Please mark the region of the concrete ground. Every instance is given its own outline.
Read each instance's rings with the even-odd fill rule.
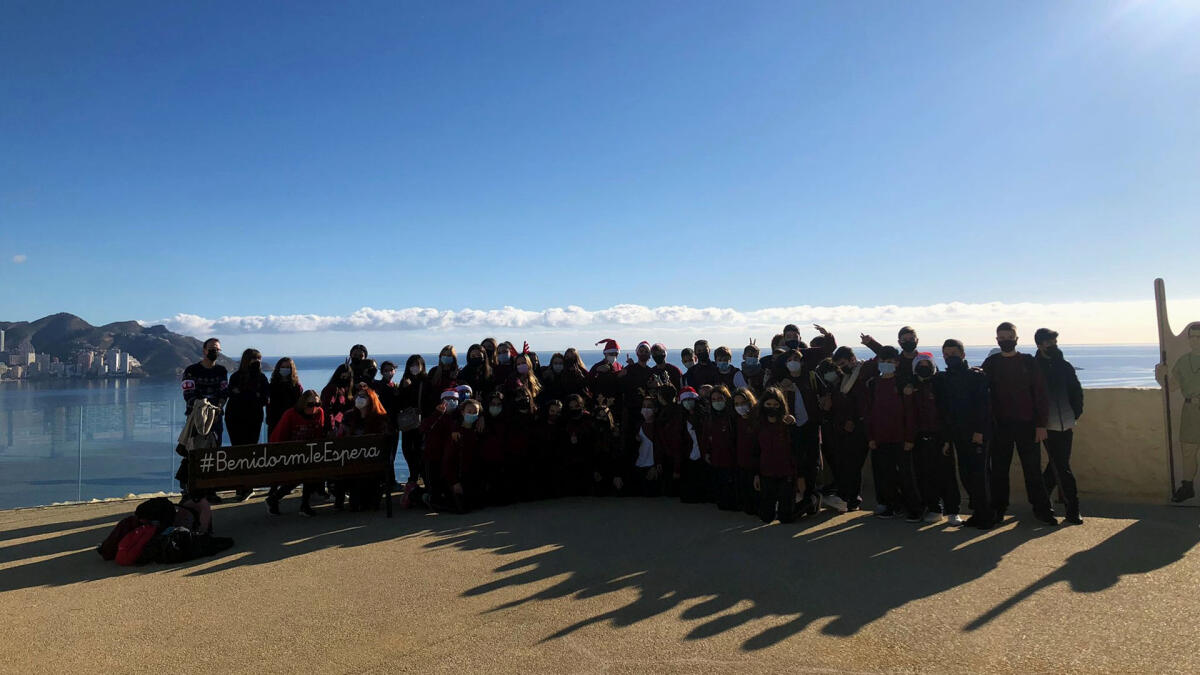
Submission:
[[[101,560],[93,550],[115,521],[133,510],[132,502],[0,512],[0,671],[9,672],[377,672],[690,672],[705,671],[1200,672],[1200,614],[1194,605],[1200,572],[1200,511],[1159,506],[1093,506],[1085,525],[1054,529],[1035,525],[1025,508],[991,533],[877,520],[861,513],[816,516],[790,525],[763,525],[750,517],[664,500],[571,499],[480,511],[463,516],[400,512],[390,521],[381,514],[335,514],[323,506],[314,520],[295,516],[296,499],[284,501],[285,516],[270,519],[259,500],[221,507],[214,513],[219,534],[235,537],[237,545],[223,555],[182,565],[123,568]]]

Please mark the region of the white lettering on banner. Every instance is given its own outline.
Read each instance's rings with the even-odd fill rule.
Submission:
[[[271,469],[281,465],[288,467],[307,464],[344,466],[349,462],[376,459],[380,457],[380,452],[377,446],[345,448],[337,449],[332,441],[326,441],[318,448],[318,443],[306,443],[307,451],[291,452],[284,454],[273,454],[269,445],[258,446],[252,455],[231,459],[225,450],[216,450],[214,462],[212,454],[205,454],[200,467],[203,473],[220,473]]]

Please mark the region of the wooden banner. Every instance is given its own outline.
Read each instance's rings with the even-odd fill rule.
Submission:
[[[391,450],[395,445],[395,437],[382,435],[322,439],[310,441],[260,444],[189,450],[188,463],[189,491],[238,487],[258,487],[315,480],[377,475],[388,476],[392,461]]]

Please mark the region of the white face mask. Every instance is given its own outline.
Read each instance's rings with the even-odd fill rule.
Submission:
[[[641,408],[641,414],[645,420],[651,420],[654,415],[654,408]]]
[[[616,355],[610,354],[605,354],[604,358],[606,363],[611,365],[616,359]]]
[[[748,405],[738,405],[734,407],[738,415],[743,416],[747,416],[752,408]]]
[[[446,411],[451,411],[455,410],[458,406],[458,400],[454,398],[443,399],[446,407]]]
[[[790,361],[786,363],[786,367],[789,372],[794,375],[799,373],[803,366],[802,362],[796,361]]]
[[[838,380],[838,373],[834,371],[830,371],[825,373],[823,377],[826,382],[832,384]]]
[[[355,400],[355,407],[360,410],[365,409],[368,404],[368,399],[365,397],[357,397]]]
[[[726,401],[712,401],[711,405],[714,411],[721,411],[725,409],[726,405]]]
[[[416,376],[420,374],[420,366],[416,365],[412,365],[408,369],[411,375]]]
[[[694,409],[696,404],[695,399],[689,399],[682,401],[681,405],[687,410],[690,411]]]
[[[279,368],[278,372],[280,376],[285,378],[290,377],[291,373],[291,369],[286,367],[282,368]]]
[[[490,406],[488,410],[490,415],[494,417],[500,415],[503,409],[502,406]]]

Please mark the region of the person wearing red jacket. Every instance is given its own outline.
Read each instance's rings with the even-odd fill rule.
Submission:
[[[906,398],[910,400],[914,423],[909,430],[909,440],[914,443],[913,453],[916,462],[920,493],[926,510],[924,522],[932,524],[940,522],[944,515],[951,525],[958,526],[964,524],[959,514],[961,499],[956,472],[956,461],[949,442],[943,432],[943,417],[939,411],[934,378],[937,370],[932,354],[922,351],[913,360],[914,378],[904,390]]]
[[[286,411],[272,430],[269,441],[273,443],[316,440],[326,437],[326,419],[319,394],[312,389],[303,392],[294,407]],[[266,503],[269,515],[279,515],[279,501],[297,487],[294,483],[273,486],[267,495]],[[311,496],[319,486],[319,482],[305,483],[303,489],[300,510],[302,516],[316,516],[310,504]]]
[[[592,366],[589,372],[588,387],[593,395],[603,395],[616,400],[618,404],[617,408],[621,409],[621,393],[618,375],[623,367],[616,360],[620,350],[618,343],[612,339],[603,339],[595,344],[603,346],[603,359]]]
[[[735,510],[739,508],[737,485],[737,436],[736,421],[737,417],[732,404],[730,390],[723,384],[714,388],[711,394],[709,407],[711,412],[702,428],[703,445],[706,452],[706,461],[710,468],[711,484],[710,490],[718,508],[722,510]]]
[[[758,515],[758,495],[754,487],[754,481],[758,471],[757,432],[752,415],[759,402],[751,388],[747,387],[736,390],[732,396],[735,416],[734,420],[736,436],[735,456],[737,471],[737,495],[739,507],[748,515]]]
[[[765,524],[777,519],[782,523],[792,522],[797,517],[796,500],[797,493],[803,489],[799,468],[798,447],[792,441],[792,429],[796,419],[789,413],[786,395],[776,387],[770,387],[765,391],[756,411],[756,439],[759,452],[757,473],[754,479],[754,486],[759,495],[759,517]]]
[[[897,349],[889,345],[881,347],[877,355],[878,376],[868,383],[869,400],[867,418],[867,434],[874,475],[880,499],[875,511],[877,517],[888,519],[904,513],[908,522],[921,522],[921,504],[912,456],[913,443],[905,439],[911,438],[912,413],[896,373],[897,367],[901,360]]]
[[[868,379],[864,362],[859,362],[850,346],[838,347],[834,354],[834,364],[841,373],[831,392],[831,433],[838,465],[837,497],[846,511],[859,510],[861,503],[862,472],[868,453],[868,443],[866,429],[866,418],[869,404]],[[878,501],[883,502],[878,482],[875,487]],[[837,502],[828,499],[835,510],[842,511]]]
[[[378,435],[390,436],[391,428],[387,412],[377,394],[367,381],[355,383],[354,409],[342,416],[341,422],[332,429],[337,437],[353,436]],[[342,510],[345,504],[346,495],[349,494],[351,511],[376,510],[384,490],[377,479],[354,479],[333,481],[334,510]],[[390,473],[386,478],[390,486],[393,477]]]

